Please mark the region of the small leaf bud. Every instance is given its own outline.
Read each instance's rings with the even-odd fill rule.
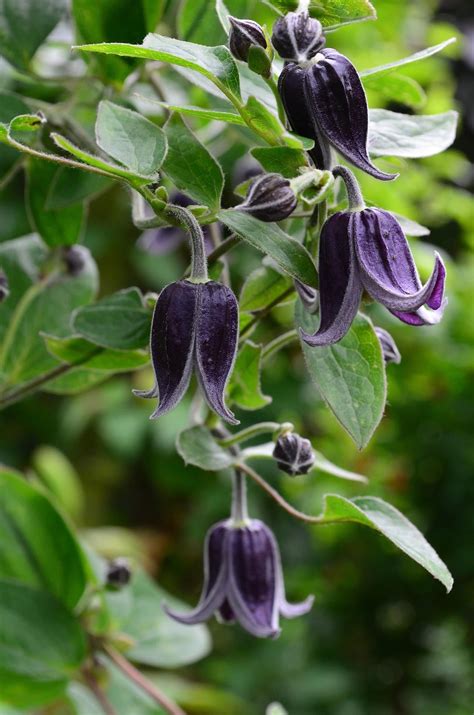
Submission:
[[[322,27],[320,22],[316,19],[310,17],[307,12],[290,12],[278,20],[274,25],[272,37],[272,44],[282,58],[288,61],[300,62],[310,60],[325,44],[325,38],[322,32]]]
[[[295,210],[297,203],[297,198],[290,184],[289,180],[278,174],[272,173],[259,176],[251,185],[248,193],[244,202],[238,206],[238,209],[244,211],[261,220],[267,222],[273,222],[282,220],[286,218]]]
[[[252,20],[228,17],[231,25],[229,37],[229,47],[232,54],[235,58],[244,62],[248,61],[250,47],[258,46],[266,50],[267,44],[264,32],[260,25]]]
[[[310,470],[314,463],[314,455],[310,441],[294,433],[287,432],[283,434],[277,439],[273,453],[273,457],[276,459],[279,469],[293,476],[305,474]]]

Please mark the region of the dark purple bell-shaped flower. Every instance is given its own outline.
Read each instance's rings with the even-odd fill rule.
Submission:
[[[165,607],[165,611],[174,619],[185,624],[194,624],[206,621],[214,614],[224,623],[237,622],[254,636],[275,638],[280,634],[279,617],[292,618],[305,614],[310,610],[313,602],[312,595],[300,604],[289,604],[286,600],[279,549],[273,533],[262,521],[252,519],[239,523],[230,520],[219,522],[210,529],[206,538],[204,557],[204,585],[199,603],[193,611],[182,614]]]
[[[277,462],[279,469],[287,473],[292,476],[307,474],[314,464],[315,460],[313,449],[310,441],[295,433],[288,432],[279,436],[276,442],[272,455]]]
[[[326,221],[321,232],[319,260],[320,282],[320,327],[313,336],[302,331],[303,340],[312,346],[332,344],[340,340],[348,331],[357,312],[364,289],[375,300],[383,305],[402,321],[411,325],[425,325],[439,323],[446,302],[443,298],[445,277],[445,268],[439,254],[435,252],[435,265],[429,280],[422,286],[409,245],[401,227],[392,214],[378,208],[361,208],[363,209],[337,212]]]
[[[180,280],[165,287],[158,298],[153,315],[150,344],[150,349],[156,382],[151,391],[135,391],[136,395],[148,398],[159,397],[159,405],[150,417],[154,419],[173,409],[185,394],[194,369],[198,378],[206,400],[210,407],[223,419],[232,424],[239,424],[225,404],[223,394],[235,360],[238,338],[238,304],[233,292],[226,286],[215,281],[199,282]]]
[[[399,364],[401,361],[401,355],[395,342],[391,334],[384,329],[378,326],[374,326],[374,330],[379,340],[382,350],[384,360],[386,364],[392,363]]]
[[[284,60],[296,62],[306,61],[310,59],[324,46],[326,41],[322,31],[321,23],[316,19],[309,17],[308,13],[304,11],[302,12],[290,12],[278,19],[273,28],[272,39],[272,45]]]
[[[318,169],[330,169],[327,143],[338,151],[346,160],[377,179],[384,180],[393,180],[397,175],[384,173],[371,163],[367,150],[368,130],[368,109],[366,97],[359,75],[349,59],[335,50],[329,48],[320,50],[307,66],[302,67],[294,63],[289,63],[282,72],[279,79],[279,90],[290,124],[295,132],[314,140],[316,147],[309,152]]]

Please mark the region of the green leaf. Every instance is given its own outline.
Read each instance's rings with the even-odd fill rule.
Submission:
[[[79,520],[84,508],[84,495],[80,478],[72,464],[62,452],[50,445],[42,445],[35,450],[32,459],[32,465],[41,483],[59,506],[74,520]]]
[[[221,43],[225,41],[226,37],[218,18],[213,0],[183,0],[180,5],[180,11],[178,15],[178,31],[181,39],[187,41],[191,41],[208,45],[213,45]]]
[[[391,212],[393,216],[397,219],[403,230],[406,235],[416,237],[425,236],[430,234],[430,229],[422,225],[411,219],[401,215],[394,212]]]
[[[0,55],[13,65],[22,69],[28,69],[31,59],[39,47],[59,22],[67,8],[67,0],[0,0]]]
[[[0,305],[0,383],[2,390],[27,382],[57,367],[58,363],[48,352],[41,336],[42,331],[62,337],[70,334],[70,318],[74,309],[91,301],[96,294],[98,281],[97,268],[89,252],[85,247],[81,247],[83,267],[77,275],[69,275],[62,263],[54,267],[46,264],[47,253],[38,249],[39,240],[36,236],[0,243],[0,262],[7,274],[10,285],[15,287],[7,301]],[[27,263],[32,258],[34,263]]]
[[[248,126],[265,139],[269,144],[274,145],[282,144],[284,135],[286,134],[285,128],[276,115],[270,110],[254,96],[250,96],[244,106],[243,110]],[[297,139],[296,144],[298,145]]]
[[[86,638],[79,623],[65,608],[61,603],[50,594],[14,581],[0,580],[0,680],[2,684],[1,700],[15,706],[33,708],[45,705],[57,699],[64,691],[70,679],[86,657]]]
[[[169,111],[191,116],[195,116],[199,118],[222,121],[227,123],[245,126],[245,122],[240,115],[229,111],[217,110],[191,106],[183,106],[168,104],[164,102],[160,102],[160,105],[168,109]]]
[[[77,335],[60,338],[49,335],[43,335],[47,348],[52,355],[62,362],[73,365],[78,364],[85,368],[96,371],[119,372],[133,370],[148,364],[149,360],[148,352],[140,349],[132,350],[116,350],[103,348]]]
[[[394,72],[387,74],[379,74],[370,75],[365,78],[364,84],[370,89],[379,92],[386,100],[404,104],[415,109],[420,107],[426,102],[426,95],[422,87],[413,79],[402,74]]]
[[[99,105],[95,129],[97,145],[110,156],[138,175],[155,176],[164,160],[167,149],[166,137],[162,129],[138,113],[103,99]]]
[[[380,344],[369,319],[359,313],[346,336],[339,342],[333,345],[322,347],[310,347],[302,340],[302,347],[308,371],[327,405],[360,449],[366,446],[382,417],[386,398],[386,387],[385,368]],[[318,318],[306,312],[298,300],[296,310],[296,324],[312,335],[317,330]]]
[[[61,209],[85,201],[90,201],[112,185],[110,179],[95,173],[83,172],[74,168],[56,165],[56,170],[50,184],[45,206],[46,210],[57,209]]]
[[[168,142],[168,153],[162,169],[178,189],[185,191],[196,201],[207,206],[213,211],[217,211],[220,206],[220,201],[224,183],[224,177],[221,167],[203,144],[198,140],[179,115],[173,114],[164,126]]]
[[[435,578],[442,582],[449,593],[453,584],[452,576],[447,568],[419,530],[402,514],[396,508],[376,497],[356,497],[350,500],[338,495],[326,495],[323,514],[323,520],[356,522],[370,527],[378,531],[396,546],[422,566]]]
[[[213,82],[230,100],[238,101],[240,97],[239,71],[228,49],[224,46],[210,47],[183,41],[156,34],[150,34],[145,37],[143,45],[137,45],[122,43],[109,43],[82,45],[75,47],[80,51],[165,62],[196,71]]]
[[[453,37],[443,42],[415,53],[402,59],[359,72],[359,73],[365,84],[365,78],[376,74],[379,75],[391,72],[396,68],[421,60],[425,59],[439,52],[456,41],[456,37]]]
[[[27,183],[26,200],[28,213],[33,229],[37,231],[46,244],[51,247],[75,244],[80,240],[85,220],[85,206],[81,202],[62,208],[47,208],[51,185],[57,174],[57,167],[52,163],[29,157],[27,164]]]
[[[90,342],[105,348],[109,348],[113,350],[133,350],[145,348],[148,344],[150,331],[151,315],[150,311],[145,308],[140,291],[136,288],[128,288],[106,297],[93,304],[85,306],[76,311],[72,320],[72,329]]]
[[[246,341],[239,351],[235,364],[229,386],[229,400],[234,403],[239,407],[246,410],[254,410],[261,409],[272,401],[272,398],[263,394],[261,390],[260,380],[262,347],[253,343],[250,341]]]
[[[52,594],[71,610],[75,607],[83,593],[86,585],[86,573],[81,549],[69,527],[44,493],[17,474],[0,467],[0,540],[2,547],[0,554],[0,578],[17,580],[32,587],[39,588]]]
[[[252,272],[243,284],[240,296],[239,305],[241,312],[254,312],[260,310],[280,297],[280,295],[292,287],[291,281],[287,276],[282,274],[267,266],[261,266]]]
[[[452,144],[455,138],[458,113],[452,110],[441,114],[429,115],[410,115],[393,112],[383,109],[370,109],[369,138],[368,146],[370,154],[374,156],[397,156],[409,158],[418,158],[430,156],[442,152]]]
[[[367,20],[376,19],[376,14],[375,9],[369,0],[308,0],[307,7],[310,16],[318,19],[327,30],[334,29],[339,26],[355,22]],[[299,6],[299,0],[267,0],[268,4],[273,6],[284,14],[291,11],[296,11]]]
[[[203,426],[195,426],[184,430],[179,433],[176,444],[176,449],[186,464],[191,464],[204,470],[219,471],[228,467],[234,463],[235,459],[228,450],[221,447],[208,429]]]
[[[68,372],[50,380],[41,387],[42,392],[60,395],[73,395],[81,393],[88,390],[106,380],[112,374],[101,370],[91,370],[86,368],[79,367],[70,369]]]
[[[7,92],[0,92],[0,123],[8,125],[12,118],[18,115],[22,115],[29,112],[29,107],[25,104],[21,98]],[[13,148],[5,146],[0,146],[0,178],[6,175],[11,168],[20,158],[18,152]]]
[[[106,600],[112,620],[116,628],[133,639],[134,645],[127,652],[127,657],[134,662],[154,667],[175,668],[195,662],[207,655],[210,649],[210,637],[205,625],[186,626],[173,621],[162,609],[164,603],[177,610],[185,610],[186,606],[163,590],[140,570],[134,572],[130,586],[117,593],[107,595]]]
[[[303,167],[307,167],[307,162],[305,154],[301,149],[293,148],[286,146],[280,146],[276,147],[259,147],[253,148],[250,152],[266,171],[272,173],[278,173],[287,178],[293,178],[299,175],[299,169]]]
[[[265,223],[238,209],[221,210],[217,215],[222,222],[256,249],[268,255],[287,273],[291,276],[310,286],[317,286],[317,276],[314,264],[308,251],[297,241],[283,231],[274,223]]]

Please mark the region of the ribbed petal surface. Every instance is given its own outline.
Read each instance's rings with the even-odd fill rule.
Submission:
[[[324,57],[305,71],[304,89],[309,110],[318,125],[321,132],[340,154],[357,167],[380,180],[393,180],[397,175],[384,173],[371,163],[367,150],[368,128],[368,110],[366,96],[359,76],[355,68],[349,60],[334,49],[323,49],[320,54]]]
[[[349,329],[356,314],[359,306],[363,288],[360,279],[352,242],[349,238],[350,226],[354,214],[347,212],[338,212],[329,218],[325,223],[321,232],[319,257],[320,291],[320,309],[321,319],[318,331],[312,336],[302,331],[302,336],[306,343],[312,346],[318,346],[332,344],[342,339]]]
[[[278,591],[279,557],[275,551],[274,540],[266,526],[258,520],[252,520],[249,526],[232,529],[229,534],[229,572],[228,599],[235,617],[246,630],[258,637],[274,637],[279,634],[278,621]]]
[[[371,296],[391,310],[407,312],[415,311],[425,303],[436,308],[440,306],[443,298],[445,270],[439,254],[435,253],[435,265],[432,273],[426,284],[422,287],[408,242],[399,224],[391,214],[380,209],[367,209],[354,213],[351,225],[351,234],[359,264],[362,283]]]
[[[207,401],[210,407],[225,420],[232,424],[239,424],[232,412],[225,406],[224,399],[225,388],[233,366],[237,348],[239,323],[238,318],[238,306],[237,301],[233,293],[228,287],[213,281],[195,286],[199,292],[199,304],[197,316],[195,355],[197,373]]]
[[[159,405],[151,417],[155,418],[171,410],[182,398],[188,386],[192,374],[198,297],[198,289],[202,286],[197,286],[187,281],[179,281],[166,287],[159,296],[153,316],[150,345],[152,360],[158,387]]]
[[[317,126],[313,119],[304,94],[304,80],[307,70],[294,63],[289,63],[284,68],[280,75],[278,82],[278,87],[288,120],[293,131],[299,135],[315,141],[315,147],[308,152],[317,168],[322,169],[329,168],[329,156],[323,149],[318,140]]]

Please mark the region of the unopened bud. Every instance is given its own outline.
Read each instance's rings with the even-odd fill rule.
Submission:
[[[251,47],[259,46],[264,49],[267,48],[267,42],[262,28],[258,23],[247,19],[239,19],[232,17],[228,17],[231,25],[229,37],[229,47],[232,54],[236,59],[246,62],[248,61],[249,53]]]
[[[10,292],[9,287],[8,279],[4,271],[0,269],[0,302],[4,301],[8,297]]]
[[[322,32],[322,27],[320,22],[316,19],[310,17],[307,12],[291,12],[280,18],[274,25],[272,37],[272,44],[282,58],[289,61],[299,62],[311,59],[325,44],[325,38]]]
[[[401,355],[393,338],[388,331],[376,325],[374,329],[381,346],[384,360],[386,364],[391,363],[399,364],[401,361]]]
[[[290,181],[279,174],[272,173],[259,176],[251,185],[248,193],[244,202],[238,206],[239,210],[244,211],[261,220],[267,222],[274,222],[282,220],[286,218],[295,210],[297,203],[297,198],[290,184]]]
[[[127,560],[123,558],[117,558],[109,562],[106,577],[106,586],[113,590],[118,590],[126,586],[130,582],[131,576],[131,571],[130,566]]]
[[[66,267],[67,273],[72,276],[76,276],[80,274],[85,266],[85,249],[81,246],[75,245],[63,249],[63,257]]]
[[[288,432],[283,434],[277,439],[273,453],[273,457],[276,459],[279,469],[293,476],[307,473],[314,464],[314,455],[310,441],[302,437],[295,433]]]

